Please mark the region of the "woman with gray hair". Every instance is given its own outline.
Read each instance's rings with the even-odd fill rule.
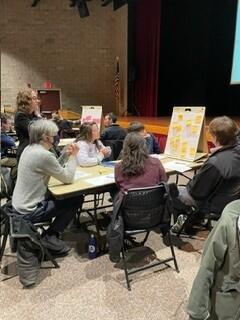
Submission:
[[[17,182],[13,193],[12,202],[13,207],[17,213],[24,215],[24,219],[28,220],[35,223],[55,218],[44,236],[43,241],[46,247],[51,250],[62,254],[66,253],[70,250],[65,243],[57,237],[62,233],[68,224],[73,218],[77,210],[82,204],[83,196],[61,200],[57,200],[47,196],[47,188],[48,182],[51,176],[66,184],[73,182],[77,164],[77,154],[79,150],[77,144],[72,144],[66,149],[66,153],[70,156],[65,168],[61,166],[53,153],[49,151],[52,147],[54,142],[54,138],[58,131],[58,127],[51,120],[39,120],[30,124],[29,129],[29,133],[30,143],[24,150],[19,161]]]

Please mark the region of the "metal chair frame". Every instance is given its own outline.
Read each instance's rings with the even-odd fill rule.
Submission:
[[[176,271],[179,272],[179,270],[172,242],[170,230],[170,225],[167,223],[159,223],[153,227],[136,229],[128,229],[125,223],[124,224],[125,229],[124,234],[124,238],[134,235],[146,233],[144,240],[138,245],[143,246],[146,242],[151,231],[155,231],[156,229],[165,230],[165,234],[168,238],[169,243],[171,252],[171,257],[165,259],[160,261],[154,262],[147,266],[136,268],[132,271],[128,271],[125,256],[127,250],[124,244],[121,251],[124,270],[127,286],[127,290],[131,290],[130,282],[132,281],[128,276],[141,271],[147,269],[163,264],[167,265],[168,262],[173,261]],[[128,200],[127,199],[128,194],[132,194],[140,191],[139,198],[140,204],[141,202],[144,209],[144,202],[141,195],[141,191],[146,192],[156,189],[166,188],[163,184],[158,186],[145,188],[130,189],[123,199],[123,204],[121,209],[121,213],[124,221],[124,206]],[[165,197],[164,201],[167,201],[167,196],[165,192],[164,198]],[[159,212],[159,216],[163,215],[163,212]],[[159,197],[162,195],[159,191]]]

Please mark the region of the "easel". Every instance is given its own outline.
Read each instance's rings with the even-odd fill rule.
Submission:
[[[164,153],[170,157],[190,161],[195,161],[199,159],[207,154],[207,146],[205,130],[205,107],[174,107],[169,128],[165,151]]]
[[[82,110],[81,123],[86,122],[95,122],[98,126],[100,130],[101,125],[102,111],[102,106],[81,106]]]

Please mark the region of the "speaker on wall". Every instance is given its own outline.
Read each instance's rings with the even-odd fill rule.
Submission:
[[[128,1],[126,0],[114,0],[113,5],[113,9],[116,10],[123,6],[123,5],[127,4]]]
[[[89,16],[89,12],[88,7],[86,3],[86,0],[77,0],[76,3],[79,13],[80,17],[83,18]]]

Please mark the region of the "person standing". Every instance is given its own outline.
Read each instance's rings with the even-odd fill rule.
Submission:
[[[17,111],[15,115],[14,124],[17,136],[19,140],[19,144],[17,152],[17,161],[19,162],[20,157],[22,153],[25,148],[29,143],[29,136],[28,127],[30,122],[41,118],[39,110],[39,100],[36,91],[30,89],[26,89],[28,90],[23,90],[18,92],[16,102]]]

